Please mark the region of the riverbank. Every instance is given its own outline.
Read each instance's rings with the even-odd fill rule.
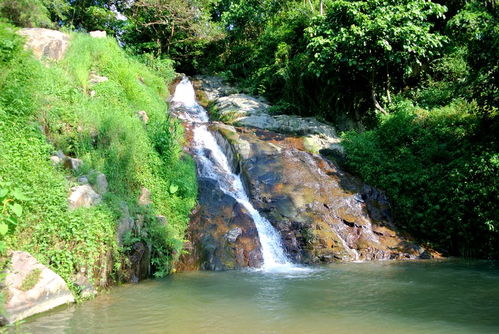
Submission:
[[[77,300],[91,297],[100,290],[119,282],[135,282],[151,275],[164,276],[172,270],[172,263],[179,254],[189,214],[196,201],[197,189],[194,165],[191,159],[182,153],[182,128],[167,116],[167,84],[175,76],[170,62],[155,64],[157,71],[125,53],[114,39],[97,34],[67,33],[44,29],[24,29],[19,32],[13,27],[2,23],[0,27],[1,41],[0,115],[0,192],[2,203],[2,251],[6,258],[6,273],[20,273],[20,277],[4,291],[6,310],[11,320],[19,320],[12,312],[22,303],[36,304],[41,296],[57,294],[44,289],[45,267],[32,267],[24,268],[10,267],[7,250],[25,251],[62,279]]]

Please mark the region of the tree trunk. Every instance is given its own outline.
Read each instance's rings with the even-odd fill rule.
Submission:
[[[322,16],[324,11],[323,8],[323,0],[320,0],[320,15]]]
[[[384,115],[386,115],[388,114],[384,108],[380,105],[376,97],[375,88],[374,90],[374,86],[371,82],[371,95],[375,108],[379,111]]]

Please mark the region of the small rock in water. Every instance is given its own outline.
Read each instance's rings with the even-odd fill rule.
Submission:
[[[79,287],[81,297],[85,298],[89,298],[95,296],[97,293],[97,291],[89,280],[84,273],[85,272],[79,272],[76,276],[73,282],[73,283]]]
[[[225,236],[226,240],[227,240],[232,243],[236,241],[238,237],[242,234],[242,230],[240,227],[236,227],[238,228],[235,228],[226,233]]]

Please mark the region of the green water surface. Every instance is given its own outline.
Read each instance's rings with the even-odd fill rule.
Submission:
[[[392,262],[339,264],[288,273],[267,273],[254,271],[202,272],[176,274],[166,279],[145,281],[137,285],[128,285],[117,287],[93,300],[77,305],[65,306],[30,319],[21,326],[21,332],[42,333],[172,333],[180,334],[265,333],[371,333],[499,333],[499,266],[493,263],[451,260],[442,262]]]

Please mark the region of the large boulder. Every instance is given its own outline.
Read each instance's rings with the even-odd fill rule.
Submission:
[[[263,262],[257,230],[251,217],[245,208],[232,197],[226,194],[220,189],[215,180],[204,178],[199,178],[199,208],[193,215],[187,233],[188,242],[185,246],[186,254],[181,255],[180,259],[176,265],[176,270],[180,271],[193,270],[221,270],[260,266]]]
[[[26,318],[32,315],[46,311],[61,305],[75,302],[74,298],[66,283],[61,277],[39,262],[27,252],[19,251],[14,251],[11,255],[11,265],[7,273],[5,280],[6,302],[5,306],[6,318],[10,323]]]
[[[26,43],[25,47],[33,52],[34,56],[39,59],[61,60],[64,56],[69,45],[70,38],[68,34],[59,31],[41,28],[22,28],[18,33],[22,36],[26,37]]]
[[[374,260],[416,258],[425,251],[397,232],[392,223],[390,215],[389,204],[384,194],[342,171],[337,165],[317,155],[298,149],[294,141],[281,135],[267,131],[236,128],[214,124],[211,129],[220,133],[217,138],[227,152],[230,147],[229,157],[240,171],[250,195],[253,204],[273,225],[280,233],[287,252],[294,261],[302,263],[327,263],[337,261]]]

